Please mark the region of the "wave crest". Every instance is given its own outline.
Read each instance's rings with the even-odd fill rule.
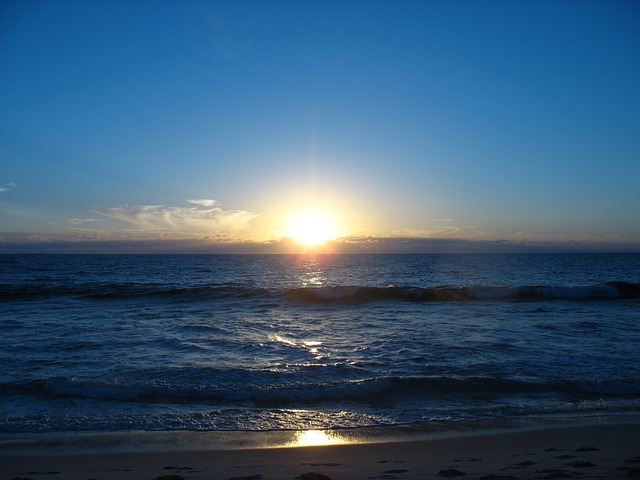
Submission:
[[[71,296],[97,300],[122,299],[144,297],[154,297],[162,299],[190,300],[259,299],[271,300],[280,299],[305,303],[364,303],[380,301],[428,302],[497,301],[574,300],[591,300],[640,298],[640,283],[612,281],[600,284],[583,286],[517,286],[513,287],[493,286],[390,286],[386,287],[345,285],[302,287],[279,290],[240,285],[204,285],[188,287],[169,286],[160,284],[108,284],[86,285],[56,285],[47,282],[16,286],[8,284],[0,284],[0,300],[7,301],[52,296]]]
[[[446,302],[461,301],[531,301],[539,299],[566,300],[594,300],[624,298],[640,298],[640,284],[625,282],[608,282],[603,284],[587,286],[533,286],[503,287],[481,286],[457,287],[444,286],[432,287],[399,286],[381,287],[333,286],[319,287],[310,287],[291,289],[285,293],[285,297],[301,301],[317,303],[348,302],[364,303],[372,301]]]
[[[212,405],[233,405],[249,403],[256,407],[291,406],[332,403],[343,401],[368,404],[374,403],[417,401],[468,398],[496,399],[507,396],[556,395],[567,398],[640,397],[640,383],[629,378],[602,382],[583,382],[579,384],[568,381],[538,382],[512,378],[501,378],[481,376],[462,377],[452,376],[393,376],[324,382],[297,380],[260,384],[257,378],[265,372],[252,372],[256,375],[256,382],[247,384],[242,378],[216,381],[206,384],[171,382],[102,381],[61,377],[0,385],[0,392],[4,395],[31,395],[52,398],[77,398],[110,401],[116,400],[137,403],[160,403],[175,404],[196,403]]]

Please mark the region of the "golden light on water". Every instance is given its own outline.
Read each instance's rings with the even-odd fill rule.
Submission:
[[[340,444],[347,442],[335,432],[318,430],[304,430],[296,433],[296,438],[292,441],[291,446],[316,446]]]
[[[318,349],[322,344],[322,342],[318,341],[306,341],[302,343],[304,343],[305,347],[307,347],[310,353],[318,353]]]

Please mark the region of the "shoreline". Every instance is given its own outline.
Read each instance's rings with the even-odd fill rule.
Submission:
[[[272,430],[250,431],[226,430],[161,430],[99,431],[51,433],[10,433],[0,434],[0,457],[30,455],[37,450],[40,455],[93,454],[147,453],[168,451],[237,450],[382,443],[391,443],[441,439],[445,438],[579,427],[583,426],[640,424],[640,413],[624,414],[569,416],[533,416],[484,420],[454,421],[435,421],[410,424],[356,427],[324,430]]]
[[[176,480],[187,479],[270,479],[335,480],[356,478],[398,480],[457,477],[497,480],[529,478],[640,478],[640,418],[636,416],[612,416],[535,422],[518,428],[473,429],[410,435],[390,435],[382,437],[361,438],[359,442],[310,446],[278,445],[272,442],[284,432],[264,432],[262,447],[239,447],[233,443],[222,446],[201,436],[204,432],[135,432],[112,435],[74,435],[74,441],[61,446],[58,442],[70,436],[49,436],[49,450],[32,438],[20,444],[7,449],[6,435],[0,439],[0,479],[62,478],[72,480],[100,479],[105,480],[146,479]],[[303,477],[310,473],[320,474],[325,477]],[[238,436],[226,435],[227,440],[237,441]],[[225,436],[217,436],[218,442]]]

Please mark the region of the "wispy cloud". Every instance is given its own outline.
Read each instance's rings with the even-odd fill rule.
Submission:
[[[433,230],[420,229],[410,228],[404,228],[398,229],[393,231],[392,234],[397,237],[417,237],[422,238],[429,237],[433,235]]]
[[[31,207],[27,207],[8,202],[0,201],[0,213],[8,214],[15,217],[19,217],[31,219],[42,218],[42,210],[37,208]]]
[[[17,184],[14,183],[16,182],[10,182],[1,187],[0,185],[0,192],[4,192],[9,190],[12,189],[19,188]]]
[[[149,231],[202,232],[236,232],[248,228],[250,221],[258,215],[254,213],[242,210],[223,210],[214,199],[200,199],[196,200],[186,200],[196,207],[181,207],[158,205],[146,205],[128,206],[91,210],[95,213],[126,222],[138,230]]]
[[[73,218],[66,221],[71,224],[78,225],[88,223],[102,222],[105,220],[101,219],[87,218],[85,219]]]
[[[216,201],[212,199],[187,199],[187,202],[198,205],[208,207],[212,207],[216,205],[217,205],[217,201]]]
[[[463,227],[456,225],[452,219],[434,219],[435,224],[428,228],[423,228],[419,229],[413,228],[403,228],[392,231],[392,237],[417,238],[441,238],[446,237],[450,238],[471,237],[478,237],[477,232],[474,227],[470,226]]]

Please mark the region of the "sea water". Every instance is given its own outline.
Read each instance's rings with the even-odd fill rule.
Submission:
[[[640,412],[640,254],[533,254],[529,255],[1,255],[0,264],[0,433],[113,432],[127,430],[175,430],[248,431],[339,428],[512,419],[561,415],[614,415]]]

